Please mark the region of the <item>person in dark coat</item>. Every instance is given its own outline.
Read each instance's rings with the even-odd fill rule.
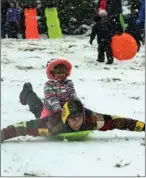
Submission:
[[[20,13],[20,33],[22,34],[22,38],[25,39],[25,20],[24,11],[25,5],[22,3],[20,3],[21,12]]]
[[[144,34],[144,30],[145,14],[145,0],[141,0],[141,4],[138,16],[137,13],[138,12],[133,9],[133,11],[132,11],[130,16],[129,14],[129,17],[127,21],[129,23],[127,23],[128,25],[126,29],[125,28],[125,32],[126,32],[132,35],[135,39],[137,43],[138,47],[138,51],[140,50],[141,44],[142,42],[143,44]]]
[[[140,34],[142,38],[142,42],[144,40],[145,36],[145,0],[141,0],[141,4],[138,16],[138,19],[136,20],[136,24],[139,29],[139,34]]]
[[[121,0],[99,0],[98,4],[97,5],[97,11],[98,15],[102,15],[103,11],[101,10],[105,10],[107,14],[109,21],[114,27],[115,25],[115,28],[116,32],[120,33],[121,32],[122,34],[123,29],[120,23],[120,13],[122,13],[122,5]]]
[[[137,17],[133,15],[129,17],[127,21],[128,23],[126,24],[128,24],[125,30],[125,32],[133,36],[137,43],[138,48],[137,51],[137,53],[140,49],[142,40],[142,37],[140,33],[140,28],[136,25],[136,21]]]
[[[6,38],[6,18],[7,10],[9,7],[9,2],[8,1],[4,1],[3,3],[2,1],[1,8],[1,38]]]
[[[10,4],[10,9],[9,7],[7,11],[6,20],[7,28],[8,38],[17,38],[19,25],[20,19],[20,13],[18,9],[19,8],[16,8],[15,2],[11,1]]]
[[[77,97],[73,96],[65,103],[63,107],[62,114],[56,118],[52,117],[48,119],[42,119],[26,121],[20,122],[2,129],[1,132],[1,142],[5,142],[3,141],[16,137],[29,135],[34,137],[43,136],[43,137],[54,136],[61,133],[65,133],[81,131],[93,130],[104,131],[117,129],[135,132],[145,132],[145,123],[135,119],[105,114],[98,113],[84,107],[82,103]]]
[[[102,16],[96,15],[98,16],[94,17],[94,21],[96,21],[96,24],[92,27],[92,31],[90,37],[90,41],[89,41],[91,45],[97,34],[98,51],[98,55],[97,60],[99,62],[104,62],[105,58],[104,52],[105,53],[106,51],[107,60],[107,64],[112,64],[113,62],[113,55],[111,45],[112,37],[115,33],[115,29],[113,25],[110,23],[109,22],[107,17],[106,14],[103,13]]]

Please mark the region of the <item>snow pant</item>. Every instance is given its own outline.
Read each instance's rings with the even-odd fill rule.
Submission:
[[[43,103],[40,98],[35,94],[37,93],[32,92],[27,94],[26,103],[29,107],[29,109],[34,115],[37,119],[40,118],[43,108]]]
[[[9,22],[7,26],[8,39],[9,38],[17,38],[18,28],[17,22]]]
[[[105,53],[106,51],[107,61],[111,63],[113,62],[113,55],[111,46],[111,42],[109,41],[103,40],[105,41],[99,40],[98,43],[98,48],[97,49],[98,53],[98,57],[97,58],[99,59],[96,59],[100,62],[104,62],[105,58],[104,52]]]

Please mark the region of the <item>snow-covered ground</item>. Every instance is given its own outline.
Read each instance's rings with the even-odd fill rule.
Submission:
[[[31,82],[36,93],[43,99],[43,90],[44,84],[47,80],[45,72],[45,65],[48,60],[55,57],[60,57],[68,59],[73,65],[73,70],[70,78],[73,80],[78,95],[86,107],[101,113],[118,115],[138,119],[144,122],[144,101],[145,95],[144,90],[145,84],[144,77],[145,71],[144,46],[133,60],[120,62],[115,59],[114,64],[110,65],[96,63],[97,53],[96,49],[97,45],[95,40],[92,46],[88,45],[89,38],[81,36],[66,36],[60,40],[39,39],[41,40],[11,40],[9,39],[1,40],[1,91],[1,128],[22,121],[34,119],[34,117],[29,111],[27,106],[22,106],[19,101],[19,95],[24,82]],[[55,141],[44,138],[22,137],[17,138],[7,141],[1,145],[1,176],[24,176],[25,173],[34,173],[41,176],[144,176],[145,172],[145,158],[144,133],[140,133],[124,131],[114,130],[105,132],[95,132],[91,134],[87,140],[83,141],[73,142]]]

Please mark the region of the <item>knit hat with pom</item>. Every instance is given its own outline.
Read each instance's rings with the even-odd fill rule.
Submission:
[[[99,10],[99,14],[102,18],[102,16],[107,16],[107,11],[103,9],[101,10]]]

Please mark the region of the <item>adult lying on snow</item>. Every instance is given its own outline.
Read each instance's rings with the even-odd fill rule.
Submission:
[[[45,98],[44,107],[42,102],[33,90],[31,83],[25,83],[22,91],[20,94],[20,102],[24,105],[28,105],[30,110],[36,118],[41,118],[41,119],[22,122],[9,126],[6,128],[2,129],[1,134],[1,141],[20,136],[30,135],[33,136],[44,136],[55,135],[59,133],[80,131],[87,130],[98,130],[103,131],[117,129],[135,131],[145,131],[145,123],[135,120],[121,117],[102,114],[94,112],[86,108],[84,108],[80,100],[76,97],[76,93],[72,81],[67,79],[67,75],[68,77],[71,69],[70,64],[63,60],[53,60],[48,63],[46,70],[47,75],[50,80],[46,83],[44,88]]]
[[[141,131],[145,131],[145,123],[142,122],[134,119],[121,117],[97,113],[90,110],[84,107],[83,106],[80,100],[74,96],[73,96],[64,104],[63,109],[61,115],[56,115],[59,117],[54,117],[52,116],[45,119],[38,119],[27,121],[21,122],[14,125],[11,125],[6,128],[2,129],[1,134],[1,142],[8,139],[20,136],[24,136],[28,135],[36,137],[37,136],[42,136],[46,137],[49,136],[53,136],[60,133],[73,132],[89,130],[95,130],[104,131],[116,129],[123,130],[136,131],[140,132]]]

